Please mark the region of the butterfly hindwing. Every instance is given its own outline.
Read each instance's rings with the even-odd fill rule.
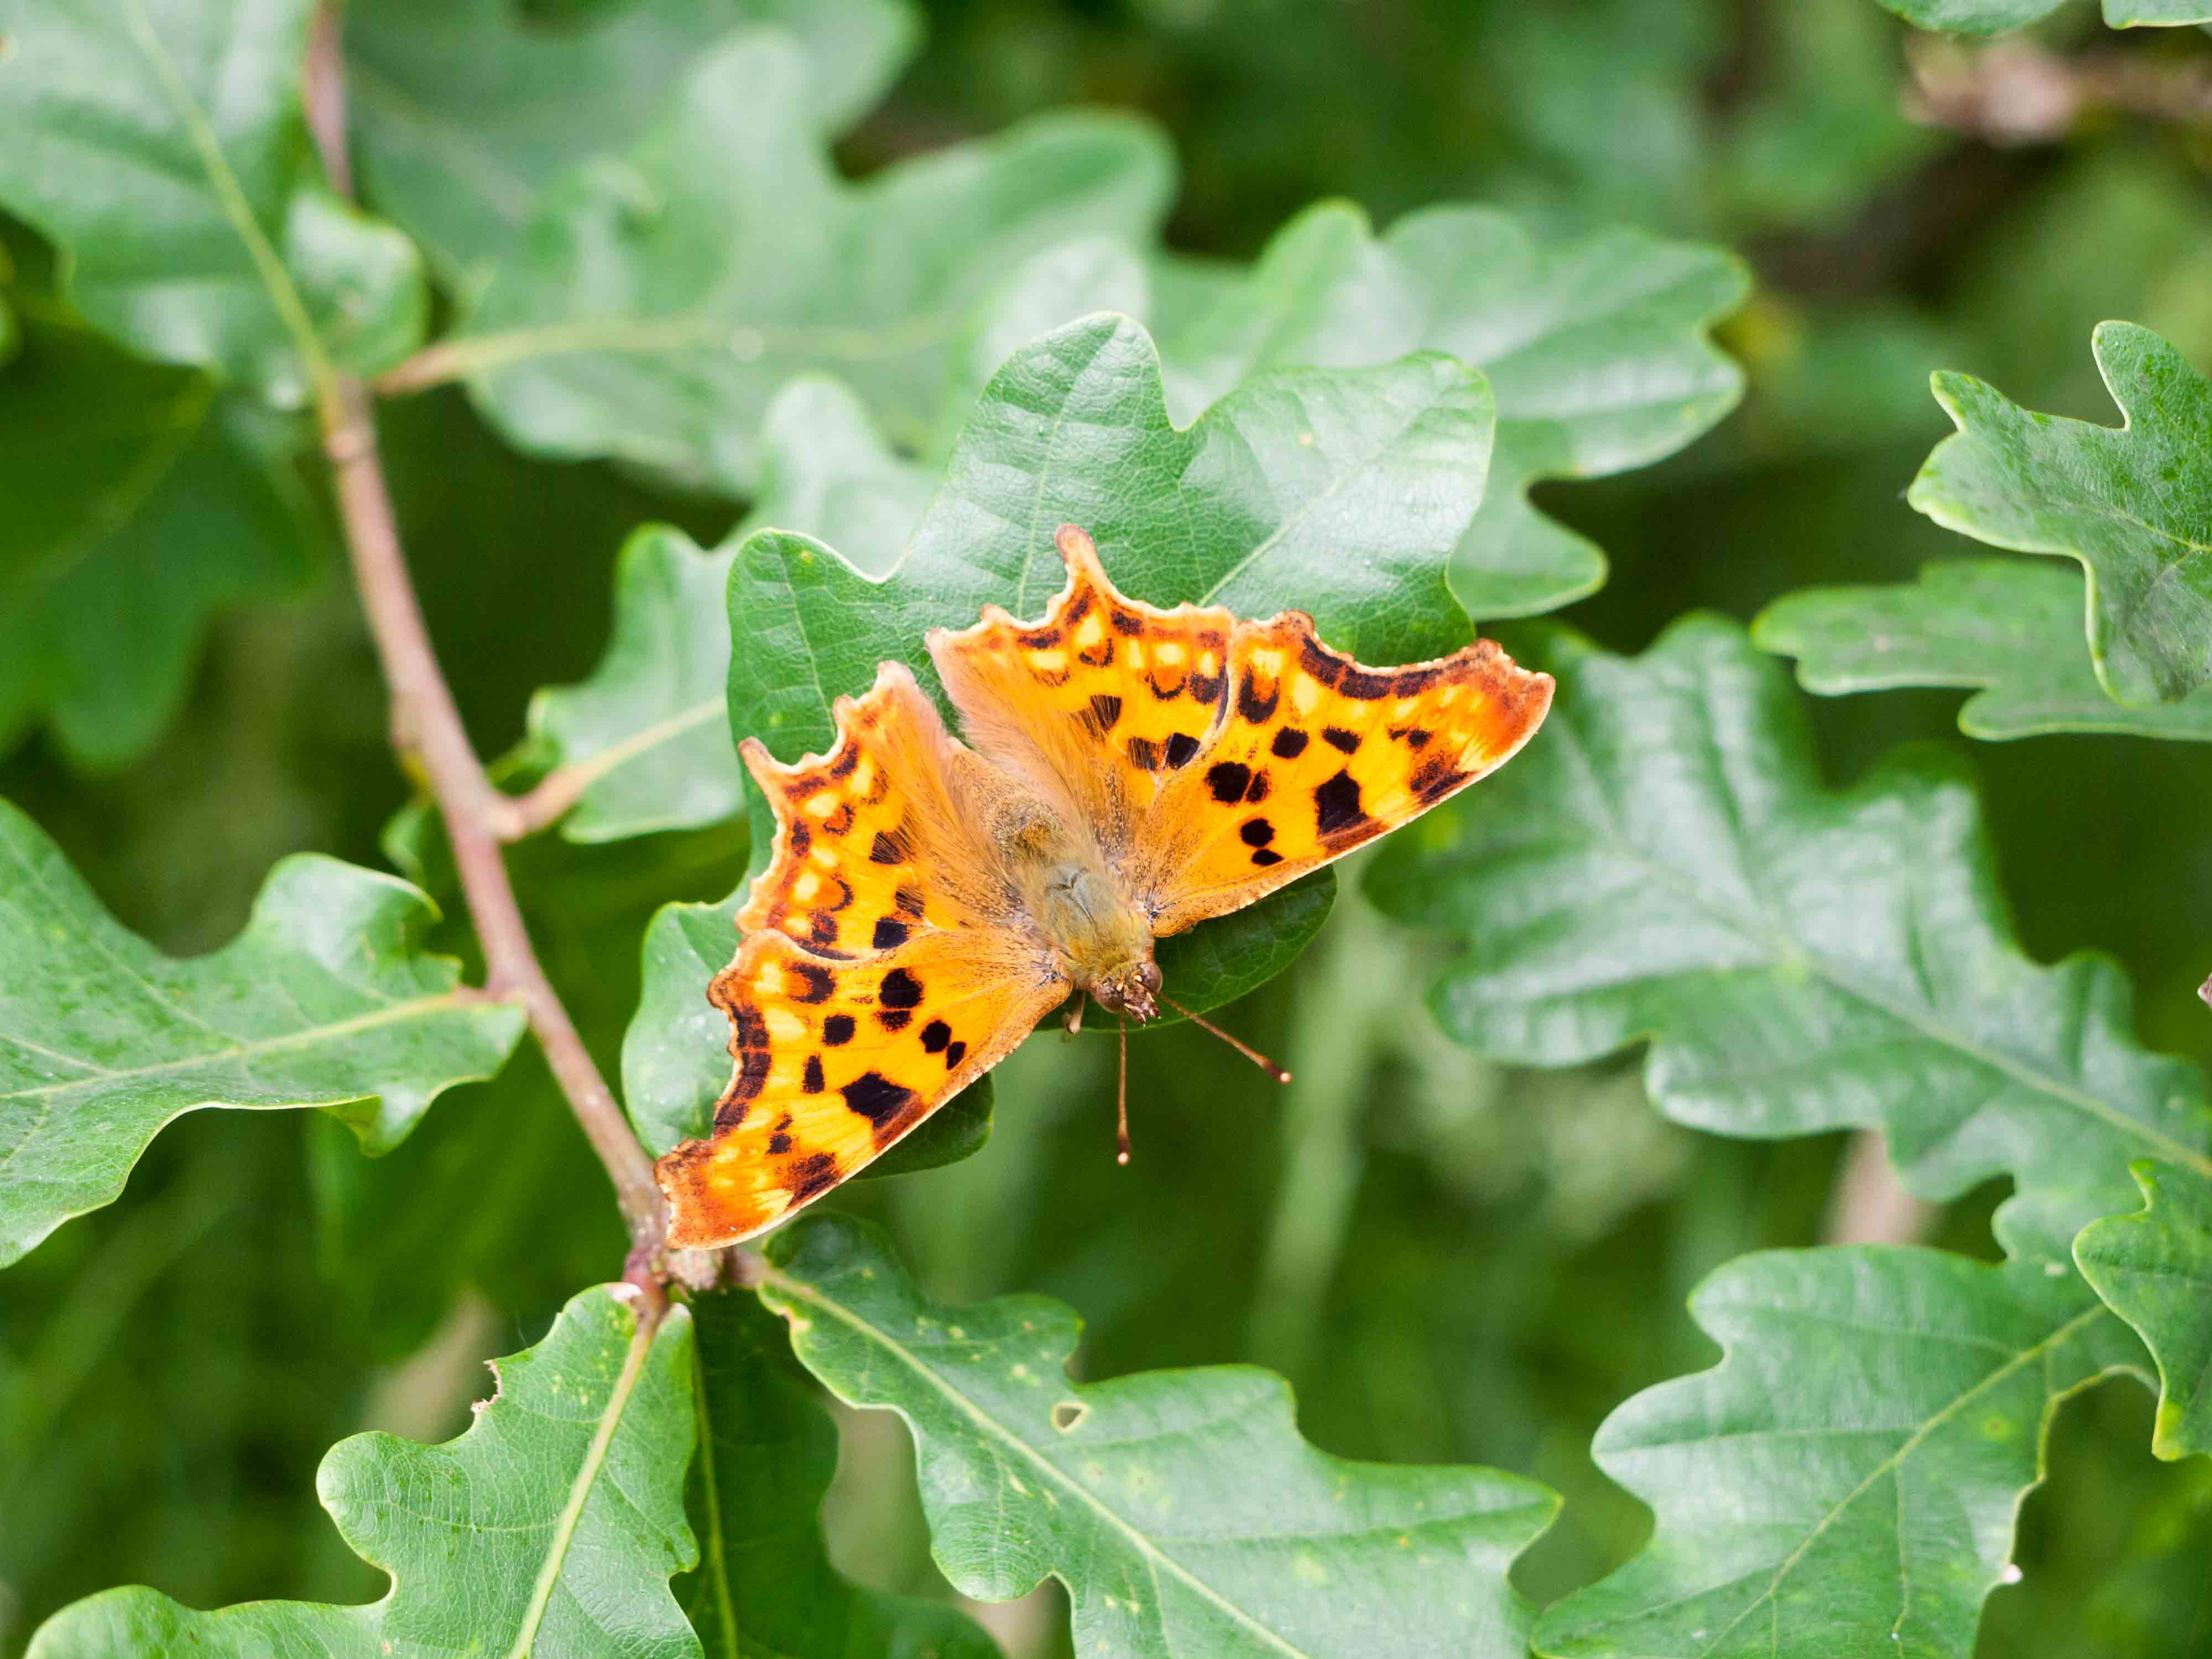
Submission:
[[[1069,988],[1017,934],[1000,927],[964,927],[924,933],[899,946],[855,962],[828,962],[775,930],[750,934],[708,994],[732,1018],[735,1075],[716,1109],[712,1138],[683,1143],[661,1160],[657,1175],[672,1206],[671,1243],[680,1249],[729,1243],[771,1226],[865,1166],[1013,1048]]]

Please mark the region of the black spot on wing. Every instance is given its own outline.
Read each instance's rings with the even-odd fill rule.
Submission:
[[[785,1188],[794,1206],[803,1203],[835,1184],[840,1177],[837,1162],[834,1155],[827,1152],[817,1152],[799,1162],[786,1173]]]
[[[1090,698],[1090,717],[1087,723],[1094,734],[1102,736],[1117,722],[1121,714],[1123,704],[1121,697],[1114,694],[1098,693]]]
[[[771,1156],[781,1156],[789,1153],[793,1142],[787,1133],[779,1131],[772,1133],[767,1146],[767,1150]]]
[[[1284,861],[1282,855],[1267,848],[1261,848],[1253,853],[1251,861],[1255,866],[1263,867],[1271,866]]]
[[[796,1000],[806,1004],[818,1004],[827,1000],[835,988],[835,975],[827,969],[805,963],[788,963],[785,969],[799,984],[793,994]]]
[[[824,832],[834,836],[842,836],[852,829],[854,819],[854,809],[850,801],[841,804],[830,816],[823,821],[822,827]]]
[[[926,896],[921,890],[907,886],[901,886],[896,890],[894,896],[895,908],[901,915],[911,920],[918,920],[923,915],[926,906]]]
[[[1413,793],[1426,805],[1431,805],[1458,787],[1470,775],[1455,766],[1448,757],[1441,755],[1427,761],[1416,769],[1409,781]]]
[[[902,834],[878,832],[873,838],[869,853],[870,862],[880,865],[896,865],[905,860],[910,850],[908,842]]]
[[[1187,764],[1200,751],[1199,739],[1184,733],[1178,732],[1171,735],[1166,741],[1165,757],[1168,767],[1178,769]]]
[[[1143,737],[1133,737],[1127,740],[1127,750],[1133,765],[1141,771],[1152,774],[1160,769],[1162,757],[1158,745]]]
[[[1322,735],[1323,740],[1340,751],[1348,755],[1356,751],[1359,746],[1361,739],[1358,734],[1340,727],[1332,726],[1323,728]]]
[[[1257,804],[1265,800],[1270,792],[1270,776],[1264,769],[1255,772],[1243,798],[1248,804]]]
[[[1293,759],[1302,753],[1307,746],[1310,739],[1306,732],[1297,728],[1286,727],[1277,732],[1270,745],[1271,752],[1279,758]]]
[[[924,994],[924,987],[907,969],[898,968],[885,975],[879,988],[879,1000],[884,1007],[893,1009],[910,1009],[919,1005]]]
[[[1267,846],[1273,838],[1275,831],[1271,823],[1267,819],[1255,817],[1246,822],[1240,830],[1240,837],[1246,845],[1256,848]]]
[[[851,1041],[856,1031],[856,1022],[850,1014],[840,1013],[829,1017],[823,1023],[822,1032],[823,1042],[831,1047],[841,1046]]]
[[[802,1092],[811,1095],[821,1093],[826,1085],[820,1056],[810,1055],[806,1060],[802,1080]]]
[[[1242,718],[1255,725],[1263,724],[1273,716],[1279,700],[1279,682],[1269,684],[1263,696],[1252,672],[1248,669],[1241,677],[1237,703],[1237,710]]]
[[[879,1009],[875,1016],[878,1021],[884,1030],[895,1032],[903,1029],[912,1021],[913,1014],[911,1009]]]
[[[964,1057],[968,1047],[963,1041],[953,1041],[945,1051],[945,1065],[948,1072],[957,1067]]]
[[[1141,617],[1116,607],[1109,607],[1108,613],[1109,623],[1115,631],[1126,636],[1133,636],[1142,632],[1145,625]]]
[[[921,1041],[926,1051],[933,1054],[943,1052],[951,1041],[951,1029],[944,1020],[932,1020],[921,1034]]]
[[[913,1091],[871,1069],[840,1091],[849,1109],[869,1120],[872,1127],[879,1130],[887,1126],[915,1097]]]
[[[1389,729],[1388,735],[1393,738],[1405,742],[1408,747],[1418,752],[1431,740],[1432,735],[1428,730],[1414,727],[1395,727]]]
[[[809,938],[813,944],[823,946],[836,945],[839,938],[839,929],[834,915],[825,911],[816,911],[810,916]]]
[[[1346,770],[1340,769],[1334,775],[1314,790],[1317,832],[1325,836],[1348,829],[1366,821],[1367,816],[1362,805],[1358,785]]]
[[[910,930],[905,923],[890,917],[884,917],[876,921],[872,937],[872,945],[878,950],[890,949],[907,941]]]
[[[1225,762],[1210,767],[1205,780],[1214,799],[1224,805],[1239,801],[1252,781],[1251,770],[1242,763]]]
[[[841,780],[849,776],[856,769],[860,755],[857,745],[848,743],[840,746],[838,753],[834,757],[828,769],[830,777]]]

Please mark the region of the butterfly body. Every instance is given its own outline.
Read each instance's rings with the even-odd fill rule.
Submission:
[[[992,606],[972,628],[933,630],[925,641],[969,742],[955,739],[903,664],[884,663],[867,696],[836,703],[839,741],[830,754],[783,766],[750,738],[740,750],[777,818],[776,844],[737,921],[745,937],[708,994],[731,1018],[735,1070],[708,1138],[678,1146],[658,1165],[677,1247],[723,1245],[769,1228],[853,1173],[994,1064],[1073,993],[1142,1023],[1157,1015],[1162,990],[1153,941],[1255,900],[1419,814],[1510,757],[1548,709],[1551,679],[1519,670],[1489,641],[1432,663],[1372,670],[1328,649],[1302,612],[1245,622],[1217,607],[1144,605],[1112,587],[1085,532],[1062,526],[1057,539],[1070,579],[1041,623],[1025,623]]]

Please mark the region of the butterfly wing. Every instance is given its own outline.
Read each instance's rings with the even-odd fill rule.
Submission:
[[[1057,537],[1069,579],[1040,623],[1024,624],[993,607],[975,628],[931,635],[928,646],[969,736],[991,758],[1055,786],[1165,935],[1245,905],[1420,814],[1502,763],[1534,732],[1551,702],[1551,678],[1518,669],[1493,641],[1480,641],[1447,659],[1394,669],[1369,669],[1320,643],[1310,617],[1294,611],[1265,622],[1238,620],[1221,607],[1158,609],[1121,595],[1106,577],[1089,535],[1069,525]]]
[[[1369,669],[1322,644],[1304,612],[1285,612],[1267,622],[1238,622],[1229,653],[1235,694],[1200,753],[1161,791],[1124,874],[1164,936],[1244,906],[1422,814],[1504,763],[1532,736],[1551,704],[1552,678],[1519,669],[1493,641],[1480,640],[1449,658],[1394,669]]]
[[[897,948],[856,961],[827,962],[782,933],[750,933],[708,994],[732,1019],[736,1075],[716,1109],[712,1138],[680,1144],[660,1160],[655,1172],[671,1206],[670,1243],[679,1249],[730,1244],[773,1226],[869,1163],[1014,1048],[1070,988],[1028,943],[1008,929],[965,927],[925,932]]]
[[[745,935],[731,965],[714,980],[708,997],[732,1018],[734,1071],[708,1139],[684,1142],[660,1159],[656,1174],[671,1206],[670,1243],[681,1249],[729,1244],[775,1224],[872,1160],[1008,1053],[1070,989],[1052,957],[1011,907],[996,852],[958,785],[963,769],[981,763],[949,736],[902,665],[888,663],[865,698],[837,702],[838,742],[829,754],[783,767],[750,740],[742,752],[776,816],[774,854],[738,916]]]
[[[1166,611],[1124,598],[1107,580],[1088,534],[1065,526],[1059,539],[1069,580],[1040,623],[1024,623],[995,605],[985,607],[981,623],[961,631],[933,629],[926,641],[969,738],[989,758],[1057,794],[1069,823],[1088,825],[1109,860],[1118,864],[1132,852],[1164,785],[1196,757],[1222,717],[1230,682],[1226,667],[1235,618],[1225,608],[1183,605]]]

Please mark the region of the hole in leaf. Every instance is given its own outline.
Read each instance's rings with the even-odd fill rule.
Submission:
[[[1079,1401],[1065,1401],[1054,1404],[1051,1411],[1051,1420],[1054,1427],[1062,1432],[1073,1431],[1087,1416],[1090,1409],[1088,1406]]]

